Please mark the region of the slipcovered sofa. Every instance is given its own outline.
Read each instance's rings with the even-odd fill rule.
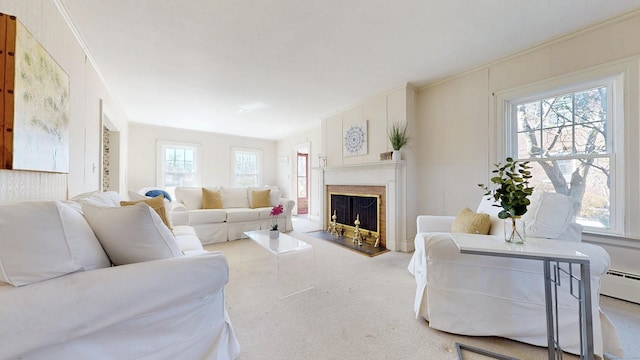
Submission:
[[[414,309],[417,317],[424,317],[432,328],[458,334],[476,336],[499,336],[539,346],[547,346],[543,265],[540,261],[467,254],[461,254],[452,239],[452,223],[460,221],[461,216],[432,216],[422,215],[417,217],[417,234],[415,238],[415,251],[407,269],[415,276],[416,286]],[[533,237],[562,242],[564,246],[588,255],[590,260],[594,353],[602,357],[604,351],[617,355],[622,352],[614,326],[601,310],[599,304],[599,294],[601,279],[610,267],[610,257],[602,247],[581,242],[581,226],[573,221],[572,199],[559,194],[537,193],[527,213],[527,238]],[[560,315],[559,333],[562,349],[572,353],[579,353],[580,345],[578,301],[565,291],[558,291],[558,304]],[[492,201],[485,198],[480,204],[474,216],[487,216],[490,220],[489,235],[504,236],[503,229],[504,220],[496,218],[500,208],[494,206]],[[580,274],[577,265],[573,273]]]
[[[222,253],[204,251],[193,230],[188,227],[173,227],[173,234],[162,221],[158,213],[144,202],[120,207],[117,194],[94,193],[76,201],[33,201],[0,206],[0,322],[5,325],[0,327],[0,359],[235,359],[239,354],[239,346],[225,308],[224,288],[229,278],[228,264]]]
[[[293,230],[292,223],[292,210],[295,204],[293,200],[281,198],[281,191],[274,187],[258,188],[200,187],[175,187],[175,199],[170,206],[170,216],[172,224],[192,226],[201,242],[205,244],[236,240],[242,238],[243,232],[270,228],[274,220],[270,215],[273,206],[283,205],[283,214],[276,218],[280,231],[287,232]]]

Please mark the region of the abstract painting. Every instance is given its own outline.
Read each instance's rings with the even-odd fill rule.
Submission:
[[[15,113],[14,117],[13,160],[13,169],[69,173],[69,131],[70,127],[69,92],[70,88],[69,77],[52,57],[22,24],[18,21],[16,33],[14,103]]]

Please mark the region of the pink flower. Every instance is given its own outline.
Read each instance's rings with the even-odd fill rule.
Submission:
[[[282,214],[283,212],[283,205],[281,204],[273,207],[270,213],[270,216],[272,216],[272,221],[271,230],[278,230],[278,225],[277,220],[278,216]]]

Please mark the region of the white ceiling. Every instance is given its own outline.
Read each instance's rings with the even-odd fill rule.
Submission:
[[[636,8],[640,8],[640,0],[284,0],[59,0],[68,13],[109,87],[133,122],[272,139],[278,139],[318,126],[321,118],[369,97],[409,83],[420,85],[455,74]]]

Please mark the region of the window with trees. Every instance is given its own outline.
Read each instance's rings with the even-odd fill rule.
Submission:
[[[521,161],[530,161],[533,176],[531,183],[537,189],[569,195],[574,199],[577,217],[576,221],[584,226],[586,230],[601,232],[622,233],[622,199],[615,196],[616,190],[622,175],[622,166],[616,167],[621,161],[623,150],[613,130],[622,128],[623,118],[620,111],[622,98],[620,82],[618,76],[537,93],[530,96],[511,99],[506,102],[506,154]]]
[[[196,144],[185,144],[162,141],[158,143],[159,167],[158,185],[167,188],[174,188],[180,186],[198,186],[199,182],[198,163],[198,150],[199,146]]]
[[[261,185],[262,178],[261,169],[261,153],[259,150],[245,149],[233,149],[233,170],[235,187],[257,187]]]

